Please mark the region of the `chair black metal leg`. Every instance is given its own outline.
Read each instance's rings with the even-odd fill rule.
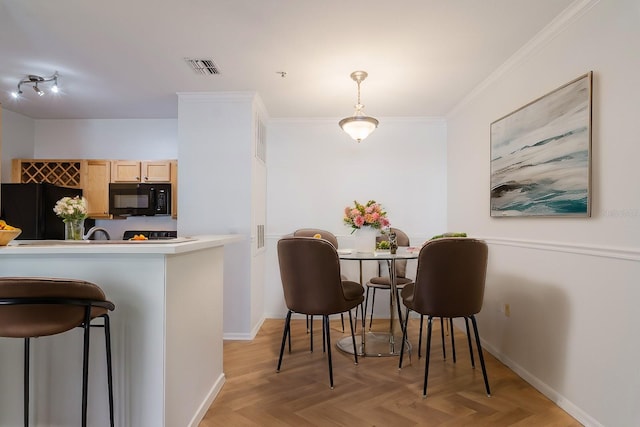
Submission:
[[[322,330],[323,338],[322,342],[323,348],[323,353],[327,352],[326,351],[326,345],[325,336],[328,332],[329,328],[329,324],[328,319],[326,323],[323,318],[322,326]]]
[[[427,387],[429,367],[430,357],[431,340],[432,328],[432,323],[433,317],[428,315],[427,339],[427,344],[425,362],[425,373],[423,389],[423,397],[427,397]]]
[[[376,288],[373,288],[372,298],[371,309],[370,322],[369,326],[369,330],[371,330],[373,317],[374,308],[375,304],[375,300]]]
[[[344,318],[344,314],[342,313],[340,315],[341,317],[341,321],[342,331],[344,334],[345,329]]]
[[[325,314],[324,318],[324,322],[326,330],[326,346],[327,350],[328,362],[330,381],[330,388],[334,390],[333,373],[332,367],[331,346],[330,337],[329,320],[329,316]]]
[[[465,322],[467,337],[468,344],[472,368],[475,368],[475,364],[473,352],[471,337],[469,327],[468,321],[468,317],[465,317]]]
[[[424,315],[421,314],[420,317],[419,339],[418,346],[418,358],[422,357],[421,356],[422,339],[423,333],[423,327]]]
[[[24,355],[23,382],[23,410],[24,412],[23,417],[24,427],[29,427],[29,393],[30,363],[30,338],[26,337],[24,340]]]
[[[490,390],[486,369],[484,360],[483,353],[479,337],[478,329],[476,320],[475,315],[470,316],[473,325],[476,343],[477,348],[480,361],[483,373],[484,381],[487,394],[489,396],[491,395]]]
[[[310,320],[309,328],[310,338],[310,352],[313,352],[313,316],[309,316]]]
[[[454,338],[453,319],[451,318],[449,318],[449,322],[451,341],[452,346],[453,362],[456,363],[456,357],[455,342]]]
[[[365,323],[364,319],[366,318],[364,309],[365,305],[365,301],[363,299],[363,301],[360,305],[356,306],[355,311],[354,325],[355,331],[357,331],[358,319],[358,308],[360,308],[360,310],[362,317],[362,326],[364,330]]]
[[[90,319],[91,306],[87,306],[85,309],[85,316],[83,326],[84,333],[83,352],[83,362],[82,395],[82,427],[87,427],[87,412],[88,390],[88,377],[89,359],[90,337]]]
[[[354,324],[357,331],[357,327],[358,311],[358,306],[356,306],[355,309],[355,316],[354,320],[355,322]]]
[[[442,349],[443,351],[443,359],[446,359],[446,352],[445,339],[444,326],[443,319],[442,317],[440,318],[441,330]]]
[[[407,306],[405,317],[405,323],[403,329],[402,345],[401,346],[399,361],[399,369],[403,368],[402,367],[403,357],[404,352],[405,344],[407,337],[408,322],[410,310]]]
[[[106,350],[107,372],[108,388],[109,400],[109,404],[110,426],[114,427],[114,400],[113,396],[112,365],[112,353],[111,349],[110,326],[110,320],[108,314],[105,314],[101,316],[104,320],[105,346]]]
[[[357,366],[358,362],[357,353],[358,353],[356,345],[354,323],[351,315],[351,311],[349,309],[349,322],[351,330],[353,348],[354,350],[354,357],[355,363]],[[356,306],[356,310],[357,312],[357,308]]]
[[[293,311],[289,310],[286,316],[283,332],[283,334],[281,346],[278,363],[277,367],[276,372],[280,372],[281,365],[283,357],[284,350],[287,337],[290,333],[289,328],[290,330],[290,323],[292,312]]]

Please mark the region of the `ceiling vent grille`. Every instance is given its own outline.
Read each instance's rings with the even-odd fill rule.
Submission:
[[[219,68],[216,65],[211,59],[204,59],[184,58],[187,63],[196,73],[206,75],[216,75],[220,74]]]

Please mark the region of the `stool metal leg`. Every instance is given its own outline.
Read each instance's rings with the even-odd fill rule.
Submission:
[[[23,409],[24,413],[23,417],[24,423],[24,427],[29,427],[29,379],[30,375],[29,371],[30,359],[30,338],[26,337],[24,340],[24,368],[23,389],[24,393],[23,400]]]
[[[88,361],[90,341],[90,320],[91,306],[87,306],[85,309],[85,317],[83,327],[84,332],[83,353],[83,367],[82,390],[82,427],[87,427],[87,405],[88,383]]]
[[[112,369],[112,353],[111,349],[110,328],[110,322],[108,314],[104,314],[103,317],[104,321],[104,325],[105,341],[106,352],[108,383],[109,404],[110,426],[114,427],[114,403],[113,392]]]

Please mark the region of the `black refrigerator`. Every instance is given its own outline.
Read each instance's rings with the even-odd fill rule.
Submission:
[[[58,200],[66,196],[71,197],[82,196],[82,189],[63,187],[45,183],[31,183],[27,184],[3,183],[0,188],[0,219],[13,226],[20,228],[22,232],[17,239],[30,240],[57,239],[64,240],[64,222],[54,213],[53,208]],[[85,223],[85,228],[94,226],[95,221],[87,219]]]

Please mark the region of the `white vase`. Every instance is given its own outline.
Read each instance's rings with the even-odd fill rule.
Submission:
[[[356,252],[365,253],[372,253],[375,251],[376,243],[376,239],[379,230],[368,226],[364,226],[354,232],[355,237],[354,248]]]

